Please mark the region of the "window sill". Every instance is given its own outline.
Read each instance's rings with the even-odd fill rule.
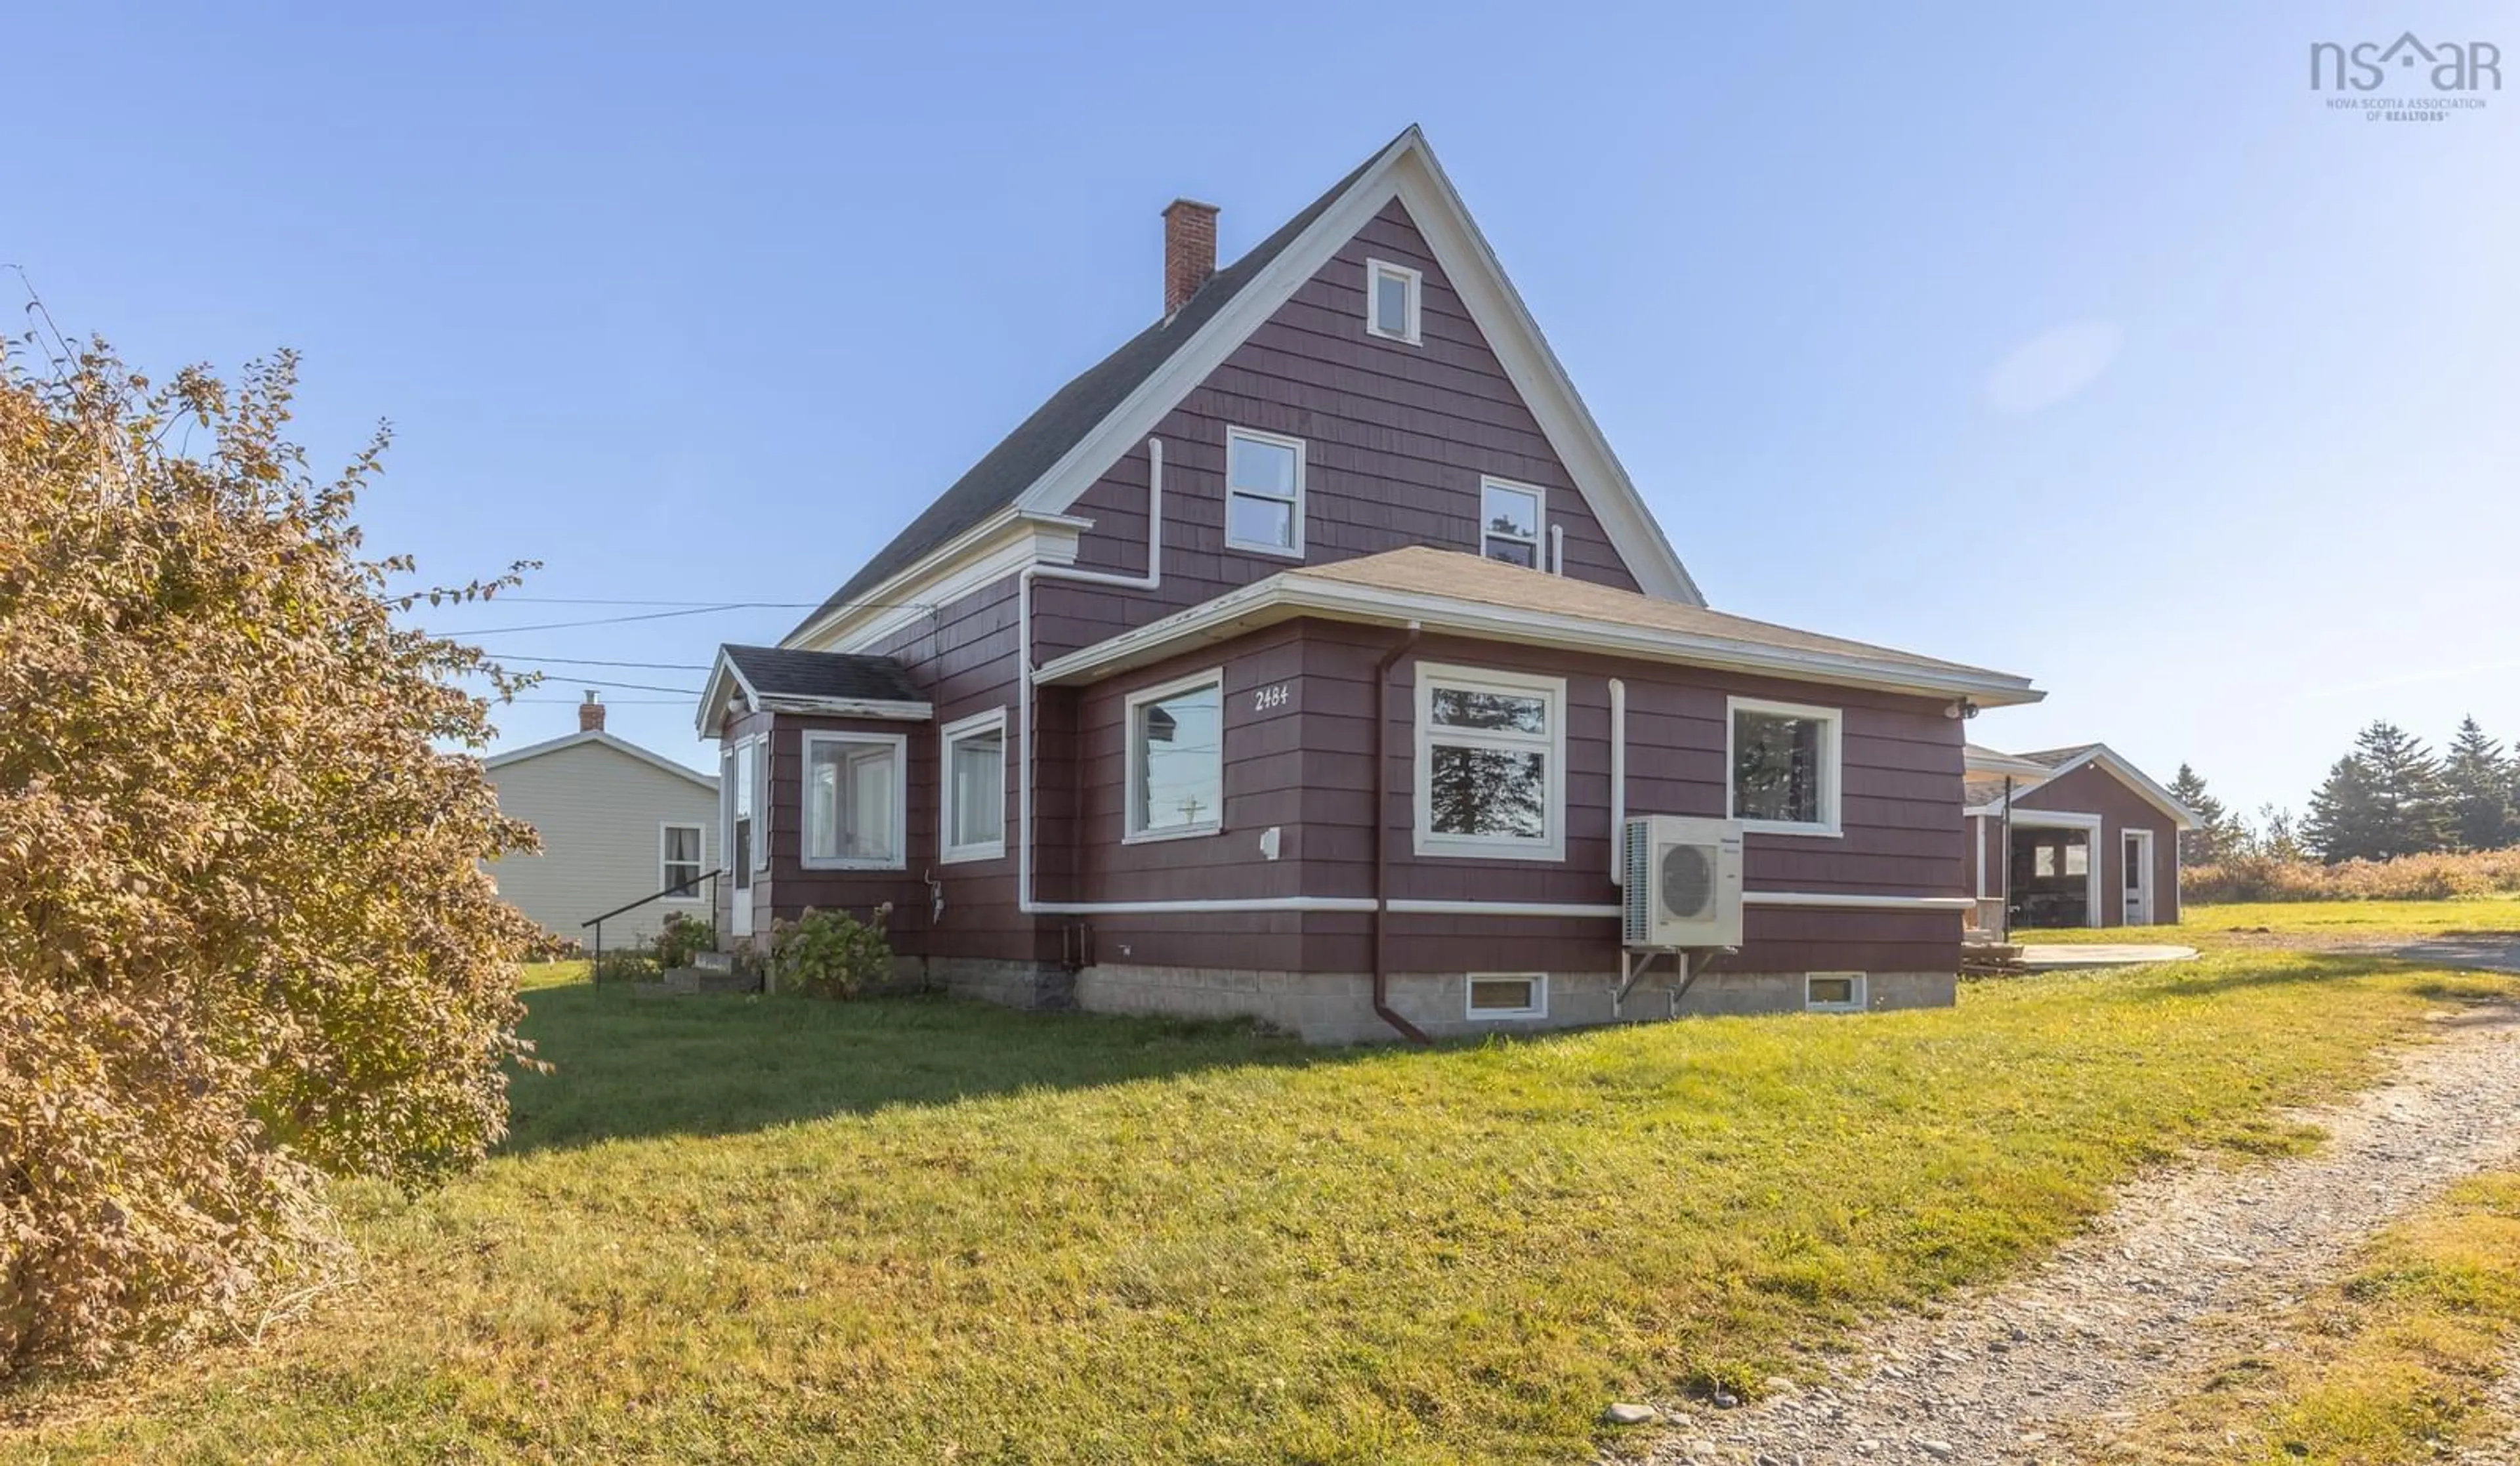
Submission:
[[[1003,841],[996,844],[947,848],[938,858],[939,865],[956,865],[975,863],[1006,858],[1007,851]]]
[[[1305,560],[1305,553],[1301,547],[1294,548],[1251,542],[1242,542],[1228,539],[1225,548],[1230,552],[1301,562]]]
[[[1121,841],[1124,846],[1217,836],[1223,832],[1221,824],[1202,825],[1143,831],[1126,834]]]
[[[1746,820],[1738,821],[1745,834],[1757,834],[1823,838],[1843,838],[1844,832],[1842,825]]]
[[[1369,337],[1416,347],[1422,345],[1422,334],[1411,334],[1386,331],[1377,328],[1369,322],[1366,329]]]
[[[1428,839],[1422,837],[1413,844],[1413,855],[1429,859],[1501,860],[1536,863],[1564,863],[1562,842],[1546,846],[1534,845]]]
[[[707,904],[708,898],[701,896],[692,896],[688,897],[657,897],[657,904],[672,906],[699,906]]]
[[[906,871],[906,862],[853,861],[827,858],[821,859],[808,858],[799,861],[799,867],[804,870],[848,873],[852,872],[871,873]]]

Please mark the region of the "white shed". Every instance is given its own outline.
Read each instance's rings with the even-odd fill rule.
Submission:
[[[486,865],[503,897],[556,936],[592,943],[582,922],[688,880],[690,894],[655,900],[604,923],[608,949],[653,936],[674,911],[705,919],[710,915],[708,883],[699,877],[719,867],[718,780],[603,731],[603,707],[589,698],[579,733],[490,757],[483,764],[505,814],[534,825],[544,846],[540,854],[513,854]]]

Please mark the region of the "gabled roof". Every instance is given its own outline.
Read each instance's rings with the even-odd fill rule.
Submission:
[[[688,779],[713,793],[718,789],[718,780],[715,776],[704,774],[601,730],[588,730],[491,756],[482,761],[484,769],[495,770],[574,748],[593,745],[608,748]]]
[[[2037,701],[2046,695],[2017,676],[1744,618],[1447,550],[1414,547],[1316,567],[1295,568],[1055,660],[1037,674],[1043,683],[1087,682],[1177,653],[1188,646],[1300,616],[1423,628],[1501,641],[1746,671],[1812,682],[1951,696],[1990,706]]]
[[[1393,198],[1399,199],[1602,527],[1642,587],[1660,598],[1702,606],[1704,600],[1614,455],[1417,127],[1413,125],[1231,266],[1219,271],[1174,316],[1150,326],[1064,386],[917,517],[784,640],[797,643],[977,528],[1003,515],[1062,514],[1121,456],[1279,308]]]
[[[2046,783],[2087,765],[2095,765],[2173,819],[2179,830],[2198,828],[2198,818],[2170,792],[2136,766],[2099,742],[2024,753],[2016,756],[2049,770]],[[1986,800],[1970,798],[1970,808],[1985,808],[1991,813],[2000,812],[2004,802],[1999,790]]]
[[[809,651],[723,644],[699,698],[696,724],[703,737],[714,735],[727,703],[740,698],[748,710],[774,709],[922,722],[932,717],[932,705],[898,661],[886,656]]]

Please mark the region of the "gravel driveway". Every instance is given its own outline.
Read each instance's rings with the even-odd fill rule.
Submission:
[[[2520,1008],[2494,1004],[2443,1016],[2440,1041],[2409,1050],[2390,1082],[2339,1105],[2300,1116],[2332,1136],[2316,1154],[2241,1168],[2207,1165],[2138,1179],[2102,1220],[2024,1280],[1959,1301],[1941,1316],[1897,1319],[1879,1330],[1822,1386],[1782,1394],[1732,1411],[1690,1405],[1648,1456],[1658,1466],[1718,1462],[1803,1466],[1855,1462],[2050,1463],[2069,1460],[2053,1424],[2127,1411],[2150,1383],[2180,1380],[2215,1354],[2219,1315],[2265,1316],[2342,1267],[2348,1254],[2376,1228],[2462,1176],[2520,1156]]]

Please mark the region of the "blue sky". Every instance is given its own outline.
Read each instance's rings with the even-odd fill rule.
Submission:
[[[1419,122],[1689,567],[1718,607],[2034,675],[2050,700],[1979,719],[1976,738],[2016,749],[2102,738],[2163,777],[2191,760],[2233,804],[2298,803],[2362,722],[2389,715],[2439,744],[2462,712],[2520,736],[2520,91],[2440,125],[2374,124],[2324,110],[2307,88],[2309,44],[2395,36],[2498,40],[2520,73],[2520,12],[2496,5],[1644,8],[1330,6],[903,8],[890,17],[728,4],[698,12],[618,3],[596,7],[35,8],[11,21],[13,111],[54,125],[14,155],[0,260],[23,266],[57,317],[153,367],[303,350],[302,435],[330,463],[389,417],[399,440],[365,512],[372,541],[450,582],[535,557],[533,596],[814,602],[1054,386],[1149,320],[1159,307],[1159,206],[1179,194],[1218,201],[1230,258],[1408,122]],[[514,653],[698,664],[723,640],[773,641],[796,618],[782,608],[484,638]],[[512,745],[567,731],[581,674],[686,689],[701,674],[555,668],[552,684],[500,718]],[[686,699],[613,689],[613,731],[698,763]],[[447,631],[590,618],[606,607],[519,603],[439,616]]]

